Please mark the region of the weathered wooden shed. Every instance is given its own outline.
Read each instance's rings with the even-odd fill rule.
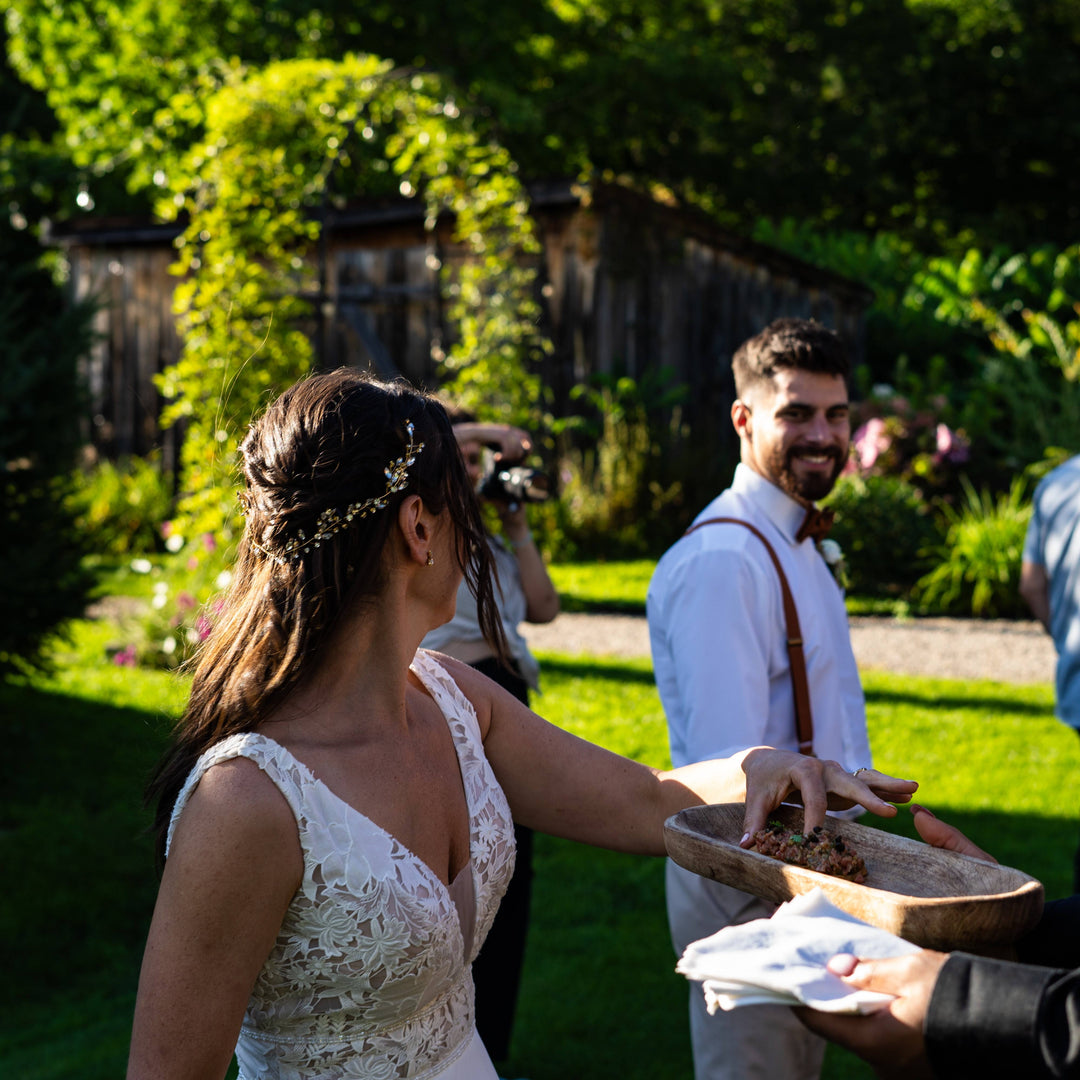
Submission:
[[[599,372],[640,375],[664,367],[689,388],[683,417],[692,429],[723,427],[732,393],[729,362],[737,345],[778,315],[811,317],[837,329],[849,342],[857,361],[862,356],[864,315],[872,295],[866,287],[718,227],[702,215],[672,207],[616,185],[593,186],[587,192],[563,181],[529,188],[543,250],[540,283],[547,330],[555,346],[541,373],[558,407],[567,405],[571,388]],[[402,375],[421,385],[438,386],[438,366],[432,355],[432,343],[448,340],[443,303],[438,286],[438,262],[455,256],[448,222],[431,233],[425,231],[421,206],[405,201],[349,206],[328,216],[317,256],[325,292],[314,306],[311,326],[323,367],[351,364]],[[175,435],[158,431],[160,404],[152,376],[178,357],[180,345],[170,308],[176,279],[170,272],[176,227],[84,219],[52,235],[68,260],[73,295],[99,298],[98,339],[85,370],[92,403],[87,433],[104,455],[141,454],[161,445],[167,464],[175,457]]]

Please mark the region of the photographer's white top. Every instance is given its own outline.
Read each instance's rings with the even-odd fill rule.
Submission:
[[[527,602],[516,557],[500,537],[489,537],[498,577],[495,598],[509,648],[523,679],[535,690],[539,688],[539,663],[531,653],[518,625],[526,620]],[[476,600],[466,582],[462,581],[457,594],[456,613],[451,620],[427,634],[422,643],[422,648],[444,653],[452,643],[484,642],[484,637],[479,624]]]

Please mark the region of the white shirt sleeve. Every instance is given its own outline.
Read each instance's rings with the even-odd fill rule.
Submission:
[[[727,756],[746,747],[766,743],[771,709],[770,671],[774,666],[772,654],[777,642],[778,603],[776,583],[745,551],[710,548],[692,553],[671,570],[664,599],[666,635],[678,698],[679,727],[672,744],[677,740],[687,761]]]

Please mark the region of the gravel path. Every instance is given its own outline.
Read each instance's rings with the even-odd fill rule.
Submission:
[[[963,679],[987,679],[1013,683],[1052,683],[1056,656],[1050,639],[1037,622],[931,618],[904,620],[870,617],[851,618],[853,650],[861,670],[884,670],[904,674]],[[563,613],[548,625],[522,627],[532,650],[620,657],[649,657],[647,622],[639,616]]]
[[[850,620],[854,654],[861,669],[945,678],[994,680],[1010,683],[1052,683],[1056,655],[1051,640],[1036,621],[980,620],[933,618],[902,620],[874,617],[854,617]],[[617,657],[650,657],[646,619],[640,616],[562,613],[551,624],[521,627],[532,650]],[[115,617],[129,613],[140,603],[126,598],[110,598],[93,606],[87,613],[93,617]]]

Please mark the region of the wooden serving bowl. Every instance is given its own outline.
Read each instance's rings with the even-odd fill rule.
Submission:
[[[962,949],[980,951],[1010,944],[1036,923],[1041,915],[1044,895],[1042,883],[1020,871],[951,852],[850,821],[828,818],[824,830],[842,837],[866,863],[868,877],[864,885],[781,862],[777,859],[740,848],[745,807],[739,803],[690,807],[671,817],[665,824],[665,840],[669,856],[682,867],[770,901],[781,902],[820,887],[830,901],[848,913],[918,945],[941,950]],[[803,827],[803,808],[783,805],[769,816],[798,831]]]

